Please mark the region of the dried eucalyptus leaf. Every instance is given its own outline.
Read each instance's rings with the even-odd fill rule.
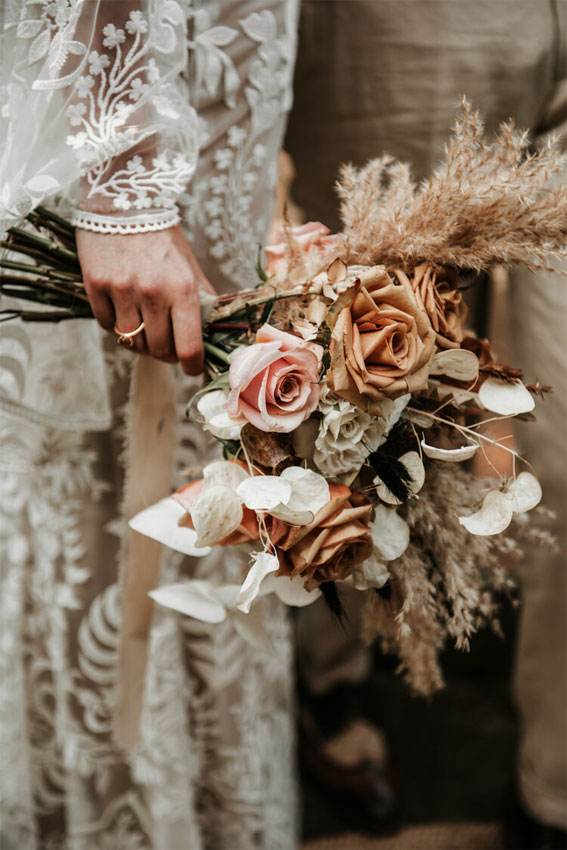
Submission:
[[[532,395],[521,382],[511,383],[490,376],[481,386],[478,393],[479,399],[484,408],[493,412],[503,415],[516,415],[531,412],[535,406],[535,401]]]
[[[479,361],[477,356],[473,352],[463,349],[448,349],[437,353],[432,359],[430,366],[430,373],[436,375],[443,375],[451,379],[469,383],[476,381],[479,371]]]
[[[509,526],[514,512],[513,499],[499,490],[492,490],[486,494],[480,510],[469,516],[459,516],[459,521],[472,535],[489,536],[501,533]]]
[[[463,462],[473,457],[479,447],[479,444],[473,443],[453,449],[448,449],[432,446],[426,443],[425,439],[422,439],[421,444],[425,455],[432,459],[448,462]]]
[[[394,508],[389,508],[378,503],[375,508],[375,516],[370,526],[370,531],[376,555],[384,561],[391,561],[401,556],[407,548],[410,538],[409,526]]]
[[[410,497],[417,494],[423,486],[425,479],[425,470],[422,460],[417,452],[412,451],[406,453],[397,459],[403,464],[409,472],[411,479],[409,486]],[[402,503],[383,482],[377,475],[373,480],[379,498],[386,503],[392,505],[400,505]]]
[[[505,490],[512,498],[514,513],[523,513],[532,509],[538,505],[542,497],[542,489],[540,483],[534,475],[526,471],[521,473],[506,486]]]
[[[198,546],[209,546],[214,545],[226,537],[238,528],[243,518],[243,510],[242,501],[235,491],[225,486],[214,485],[202,492],[191,508],[191,517],[198,537],[196,542]]]

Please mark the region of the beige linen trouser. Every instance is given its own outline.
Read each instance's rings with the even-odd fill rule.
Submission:
[[[567,117],[567,85],[565,67],[567,0],[303,0],[293,107],[285,143],[298,172],[292,191],[307,220],[322,220],[333,228],[339,226],[336,197],[332,188],[341,161],[360,165],[385,151],[410,164],[418,180],[429,174],[439,159],[457,113],[459,95],[465,94],[480,111],[490,133],[502,121],[514,116],[518,127],[531,129],[535,138],[551,129],[563,130]],[[554,385],[554,393],[538,405],[538,420],[521,429],[520,444],[543,481],[545,503],[558,513],[554,528],[562,553],[554,556],[540,549],[526,553],[522,615],[517,653],[516,692],[522,725],[519,753],[519,785],[526,807],[541,821],[561,827],[566,825],[565,672],[565,415],[566,279],[543,273],[514,275],[511,284],[512,327],[518,365],[524,367],[527,378]],[[370,656],[355,636],[359,617],[355,597],[349,607],[352,629],[348,634],[329,626],[328,612],[318,603],[298,612],[298,653],[301,676],[311,693],[321,694],[340,684],[361,682],[369,672]]]

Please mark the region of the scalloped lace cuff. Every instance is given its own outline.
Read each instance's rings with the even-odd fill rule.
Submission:
[[[107,234],[120,234],[124,235],[164,230],[178,224],[180,220],[179,211],[175,208],[151,213],[147,212],[136,216],[120,217],[100,214],[79,209],[72,210],[70,217],[70,223],[77,228]]]

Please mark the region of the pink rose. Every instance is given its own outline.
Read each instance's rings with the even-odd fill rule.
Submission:
[[[295,243],[306,253],[321,251],[337,239],[336,235],[330,235],[330,229],[319,222],[310,222],[303,225],[291,228],[291,234]],[[265,248],[266,260],[266,271],[268,275],[285,274],[287,270],[285,232],[283,228],[278,235],[280,242]]]
[[[257,332],[256,342],[236,355],[230,367],[229,376],[231,390],[226,405],[227,411],[232,418],[243,418],[261,430],[268,432],[291,432],[310,416],[317,406],[319,398],[319,372],[323,349],[319,345],[303,341],[291,334],[278,330],[266,324]]]

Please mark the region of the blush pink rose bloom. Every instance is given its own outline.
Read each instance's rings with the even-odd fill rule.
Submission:
[[[319,222],[310,222],[297,227],[292,227],[290,232],[296,244],[306,253],[321,251],[337,240],[337,235],[330,235],[330,229]],[[285,275],[287,267],[285,233],[282,227],[278,235],[280,241],[276,244],[265,247],[266,261],[266,274],[271,275]]]
[[[319,383],[319,374],[323,348],[315,343],[306,342],[293,335],[276,329],[266,324],[257,332],[255,344],[249,346],[236,355],[229,369],[230,392],[226,405],[227,412],[231,417],[246,420],[262,431],[288,433],[298,427],[317,407],[320,392]]]

